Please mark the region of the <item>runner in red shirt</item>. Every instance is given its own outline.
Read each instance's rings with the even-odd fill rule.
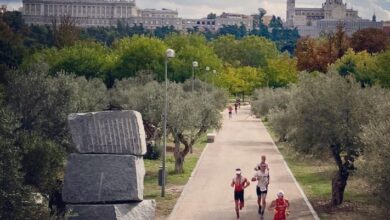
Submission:
[[[269,208],[270,210],[274,209],[275,213],[274,218],[274,220],[286,220],[286,216],[290,215],[289,214],[288,207],[289,209],[289,202],[288,200],[284,198],[284,194],[283,191],[279,191],[277,195],[278,198],[272,202]]]
[[[231,187],[234,187],[234,193],[235,207],[237,219],[239,219],[239,210],[241,210],[244,206],[244,189],[248,187],[250,184],[250,182],[246,178],[241,175],[241,170],[242,169],[238,168],[236,170],[236,175],[233,179],[231,185]]]

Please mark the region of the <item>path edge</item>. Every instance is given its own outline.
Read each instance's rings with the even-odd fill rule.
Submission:
[[[191,174],[185,186],[184,187],[183,191],[181,192],[180,196],[176,202],[175,206],[174,207],[169,215],[167,219],[170,220],[172,215],[172,213],[176,212],[176,211],[178,208],[180,202],[184,197],[184,196],[188,189],[188,186],[191,180],[197,171],[204,156],[208,148],[210,143],[207,143],[201,154],[201,155],[198,160],[196,165]]]
[[[313,216],[315,220],[320,220],[320,219],[317,213],[314,209],[300,185],[297,181],[291,170],[288,165],[284,157],[281,153],[279,149],[275,143],[267,128],[264,124],[262,120],[260,118],[260,121],[266,130],[267,132],[267,134],[270,138],[273,144],[273,145],[281,156],[282,156],[284,165],[286,166],[288,172],[292,178],[294,182],[301,194],[310,211]]]

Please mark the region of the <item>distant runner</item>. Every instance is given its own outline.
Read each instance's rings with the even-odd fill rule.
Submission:
[[[232,117],[232,114],[233,108],[230,104],[228,108],[229,115],[229,119],[233,118]]]
[[[237,114],[238,104],[236,103],[234,104],[235,114]]]
[[[235,207],[237,219],[239,219],[239,210],[241,210],[244,206],[244,189],[248,187],[250,184],[250,183],[246,178],[241,175],[241,170],[242,169],[238,168],[236,170],[236,175],[233,179],[231,185],[231,187],[234,187],[234,193]]]
[[[274,218],[274,220],[286,220],[289,213],[288,209],[289,207],[289,202],[288,200],[284,198],[284,193],[283,191],[279,191],[277,194],[277,198],[278,197],[276,200],[272,201],[271,205],[269,206],[269,210],[270,210],[274,209],[275,213]]]
[[[265,165],[267,170],[268,171],[269,171],[269,167],[267,163],[266,162],[266,156],[264,155],[261,156],[261,161],[260,163],[256,165],[255,169],[254,167],[255,171],[261,170],[260,169],[261,165]]]
[[[266,198],[268,190],[268,186],[270,182],[270,178],[268,170],[266,169],[267,167],[265,163],[260,165],[260,170],[257,171],[254,176],[251,180],[254,181],[258,181],[256,188],[256,193],[258,197],[258,212],[261,216],[261,218],[263,218],[265,209],[266,207]]]

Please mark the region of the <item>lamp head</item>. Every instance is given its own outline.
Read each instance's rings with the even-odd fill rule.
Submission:
[[[215,70],[213,70],[213,72],[215,75],[217,71]]]
[[[210,69],[211,68],[207,66],[206,69],[206,71],[209,71]]]
[[[193,61],[193,64],[192,62],[193,67],[198,67],[198,62],[197,61]]]
[[[166,52],[166,58],[170,59],[168,58],[174,58],[175,56],[175,51],[172,49],[167,49]]]

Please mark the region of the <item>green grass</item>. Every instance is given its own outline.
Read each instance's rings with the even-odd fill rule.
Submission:
[[[287,146],[283,143],[276,142],[278,140],[266,121],[265,124],[272,137],[275,141],[279,149],[295,177],[301,186],[314,208],[317,212],[321,219],[330,220],[338,219],[347,220],[351,219],[355,220],[376,219],[382,219],[379,217],[375,217],[374,213],[378,213],[378,211],[374,205],[372,194],[366,180],[357,173],[350,176],[344,196],[344,203],[336,208],[332,208],[329,203],[331,198],[331,181],[337,170],[337,168],[331,157],[327,158],[317,159],[313,157],[301,155],[292,148]]]
[[[145,187],[144,192],[144,199],[155,199],[157,204],[157,209],[156,213],[157,219],[164,219],[169,216],[174,206],[190,176],[196,165],[198,160],[207,143],[206,136],[205,134],[195,145],[193,148],[193,153],[187,155],[184,164],[184,173],[180,174],[174,174],[174,170],[175,162],[172,152],[167,152],[167,156],[166,165],[168,170],[166,190],[165,197],[161,197],[161,188],[158,184],[158,171],[161,164],[161,160],[145,160],[145,165],[146,173],[144,183]]]

